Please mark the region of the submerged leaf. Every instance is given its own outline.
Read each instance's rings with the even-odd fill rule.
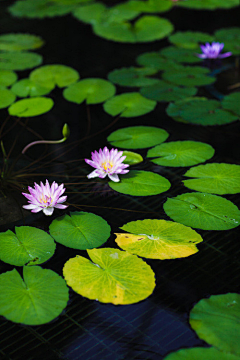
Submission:
[[[38,36],[30,34],[18,33],[13,33],[9,34],[6,34],[0,35],[0,50],[7,51],[15,51],[32,50],[40,47],[43,46],[44,42],[42,38]]]
[[[13,116],[24,117],[31,117],[40,115],[50,111],[54,104],[53,100],[49,98],[41,97],[32,97],[34,98],[20,100],[16,102],[8,108],[8,110],[9,114]]]
[[[45,65],[43,66],[38,68],[30,73],[30,80],[34,82],[43,87],[47,87],[52,89],[56,86],[60,87],[60,88],[68,86],[71,84],[76,82],[79,78],[79,74],[77,71],[70,67],[63,65]]]

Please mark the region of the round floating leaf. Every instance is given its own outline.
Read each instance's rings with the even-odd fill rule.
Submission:
[[[16,97],[12,92],[12,91],[7,89],[3,86],[0,85],[0,109],[8,107],[10,105],[15,101]]]
[[[195,165],[199,163],[204,162],[209,159],[214,155],[214,149],[209,145],[205,143],[193,141],[173,141],[175,142],[170,142],[159,145],[149,150],[148,149],[147,157],[157,157],[156,159],[150,160],[155,164],[163,166],[182,167]]]
[[[111,144],[112,146],[116,146],[118,148],[127,148],[132,149],[143,148],[147,148],[159,144],[163,142],[168,138],[169,134],[163,129],[158,128],[154,127],[142,126],[133,126],[135,127],[130,127],[119,129],[110,134],[107,139]]]
[[[83,250],[89,249],[101,246],[109,238],[111,229],[107,222],[101,217],[91,213],[83,212],[71,212],[70,215],[65,215],[54,220],[51,224],[49,228],[51,236],[55,239],[56,242],[60,243],[65,246],[76,249]]]
[[[240,53],[240,28],[238,27],[234,27],[230,28],[225,28],[217,30],[214,35],[215,35],[217,41],[222,42],[225,44],[224,51],[225,49],[232,52],[235,55],[239,55]]]
[[[240,99],[240,92],[236,92],[226,96],[225,96],[222,102],[222,107],[227,110],[228,110],[240,118],[240,105],[239,107]]]
[[[42,56],[38,54],[29,52],[0,52],[0,69],[7,70],[24,70],[33,68],[41,64],[42,62]]]
[[[119,115],[122,117],[135,117],[140,116],[146,114],[150,112],[154,109],[156,105],[156,101],[151,100],[147,99],[140,94],[136,92],[126,93],[119,95],[113,97],[105,102],[103,106],[105,111],[109,114],[113,116]]]
[[[169,70],[163,73],[162,78],[167,81],[174,84],[179,85],[190,87],[208,85],[214,83],[216,79],[213,77],[206,74],[209,70],[206,68],[194,66],[194,67],[190,66],[186,66],[179,69],[175,69]]]
[[[220,351],[219,351],[213,347],[209,348],[199,347],[195,347],[197,348],[183,349],[182,349],[176,352],[171,353],[163,359],[166,360],[207,360],[240,360],[240,357],[228,353],[224,353]]]
[[[123,152],[122,156],[126,156],[125,160],[122,162],[125,164],[129,164],[130,166],[133,165],[137,164],[143,161],[143,159],[141,155],[137,153],[129,151],[123,151]]]
[[[198,302],[190,312],[190,319],[189,321],[191,326],[196,332],[199,337],[215,347],[222,351],[240,356],[240,345],[239,341],[240,327],[240,295],[235,293],[229,293],[222,295],[214,295],[207,299],[203,299]]]
[[[171,46],[163,48],[164,49],[160,51],[160,54],[164,57],[168,58],[168,59],[182,63],[196,63],[202,61],[196,55],[196,51],[192,49],[186,49],[178,47],[172,46]]]
[[[180,115],[182,110],[185,106],[186,103],[191,103],[197,101],[207,101],[208,99],[204,97],[189,97],[169,104],[166,110],[167,114],[175,120],[181,122],[187,123],[187,121],[183,119]],[[202,106],[201,102],[200,104],[199,102],[199,106]]]
[[[139,11],[142,12],[151,12],[149,13],[158,12],[164,12],[169,10],[172,8],[173,4],[171,0],[167,0],[163,1],[155,0],[142,1],[136,0],[131,0],[122,5],[126,5],[125,6],[130,8],[134,10],[134,9]]]
[[[79,79],[79,75],[77,71],[70,67],[63,65],[45,65],[31,72],[30,76],[30,80],[31,80],[39,85],[43,87],[47,87],[52,89],[56,86],[60,87],[60,88],[68,86],[73,83],[74,83]]]
[[[139,42],[148,42],[158,40],[163,38],[170,34],[173,30],[173,25],[166,19],[155,16],[144,16],[139,19],[133,24],[129,22],[125,21],[119,22],[97,22],[93,25],[93,29],[96,34],[106,39],[121,42],[128,42],[132,43]]]
[[[199,49],[199,43],[203,43],[210,42],[214,41],[214,37],[206,33],[200,32],[187,31],[183,32],[179,31],[168,37],[169,41],[175,45],[186,49]]]
[[[115,182],[111,181],[108,183],[111,188],[116,191],[120,193],[135,196],[144,196],[155,195],[159,194],[168,190],[171,186],[170,182],[165,178],[155,173],[147,171],[135,170],[131,170],[126,174],[122,177],[120,182]]]
[[[22,266],[26,264],[31,265],[41,264],[49,259],[54,253],[56,246],[51,236],[42,230],[33,227],[25,226],[15,227],[16,234],[8,229],[5,233],[0,233],[0,241],[1,245],[0,250],[0,259],[5,262],[17,266]]]
[[[163,81],[159,80],[157,84],[151,86],[147,86],[145,87],[140,89],[140,93],[144,96],[150,99],[158,101],[167,101],[165,102],[175,101],[191,96],[195,95],[198,91],[197,88],[191,87],[186,88],[173,85]]]
[[[74,15],[77,19],[86,23],[94,24],[102,20],[104,14],[107,10],[107,8],[104,4],[95,2],[97,3],[93,3],[78,7],[73,12],[73,17]]]
[[[169,59],[169,58],[164,57],[159,53],[161,52],[146,52],[137,57],[136,61],[139,65],[143,66],[150,67],[160,70],[167,70],[175,68],[179,68],[180,65],[174,61],[170,60]]]
[[[63,278],[51,270],[43,269],[37,266],[27,266],[23,268],[23,281],[16,269],[2,274],[0,276],[0,314],[11,321],[28,325],[39,325],[47,323],[51,321],[55,318],[60,315],[63,310],[66,306],[69,298],[68,293],[68,289]]]
[[[79,256],[68,260],[65,264],[63,270],[64,277],[68,285],[77,293],[92,300],[97,300],[104,303],[112,303],[116,305],[121,304],[129,304],[136,303],[148,297],[154,291],[155,283],[154,274],[150,266],[136,256],[116,249],[106,248],[100,249],[87,250],[91,261],[81,256]]]
[[[0,35],[0,50],[7,51],[15,51],[30,50],[35,49],[41,47],[44,43],[44,42],[41,37],[35,35],[18,33],[12,34],[6,34]]]
[[[108,74],[108,79],[114,83],[119,84],[117,85],[128,86],[132,87],[147,86],[152,85],[158,83],[159,80],[154,78],[148,78],[145,76],[156,74],[158,70],[151,68],[143,68],[129,67],[131,68],[126,68],[118,69],[114,70]]]
[[[101,103],[112,97],[115,94],[116,90],[115,86],[109,82],[103,79],[93,78],[89,78],[80,81],[71,85],[63,91],[63,95],[66,100],[79,104],[85,100],[87,104],[94,104]]]
[[[9,86],[13,84],[17,79],[17,74],[15,72],[8,70],[0,70],[0,86]]]
[[[45,95],[51,92],[52,88],[42,87],[44,86],[39,85],[31,80],[27,78],[28,79],[23,79],[17,82],[11,87],[11,91],[16,95],[19,97],[26,97],[28,96],[33,97]]]
[[[19,100],[8,108],[9,114],[13,116],[24,117],[31,117],[43,114],[49,111],[50,111],[54,104],[53,100],[49,98],[41,97],[33,97],[35,98]]]
[[[240,167],[239,165],[220,163],[212,163],[210,164],[202,165],[189,169],[183,176],[198,178],[183,181],[184,185],[190,189],[202,192],[217,194],[221,195],[226,194],[235,194],[240,192]]]
[[[159,259],[170,259],[186,257],[198,252],[198,248],[194,245],[203,241],[203,240],[197,232],[186,226],[170,221],[144,219],[146,220],[131,221],[120,228],[131,233],[130,234],[126,233],[125,234],[117,233],[116,242],[122,249],[134,254],[148,258]]]
[[[180,1],[178,2],[178,6],[194,9],[198,9],[213,10],[220,8],[229,8],[239,6],[239,0],[231,0],[225,1],[227,0],[190,0],[186,1]]]
[[[164,210],[169,217],[175,221],[191,227],[206,230],[228,230],[237,227],[240,223],[240,212],[236,205],[235,205],[230,201],[216,195],[212,195],[204,193],[186,193],[173,198],[168,198],[164,205]]]

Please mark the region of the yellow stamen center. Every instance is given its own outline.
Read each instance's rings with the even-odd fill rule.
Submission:
[[[101,164],[103,165],[101,166],[105,169],[103,170],[107,170],[106,171],[111,169],[113,166],[113,164],[109,162],[105,162]]]

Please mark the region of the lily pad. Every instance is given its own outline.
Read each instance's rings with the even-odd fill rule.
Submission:
[[[190,87],[208,85],[214,83],[216,80],[216,78],[212,76],[206,74],[210,71],[206,68],[194,66],[186,66],[178,69],[167,70],[167,71],[163,73],[162,78],[167,81],[174,84],[181,86],[185,86]]]
[[[169,20],[155,16],[144,16],[139,19],[133,24],[129,22],[125,21],[119,22],[97,22],[93,25],[93,29],[96,34],[106,39],[115,41],[120,42],[127,42],[131,43],[142,42],[149,42],[161,39],[169,35],[173,30],[173,26]]]
[[[152,13],[157,12],[164,12],[169,10],[172,8],[173,4],[171,0],[166,0],[162,1],[156,0],[149,0],[145,1],[139,0],[131,0],[125,3],[124,2],[125,7],[128,7],[134,10],[134,9],[139,11],[148,13],[148,12]]]
[[[117,95],[106,101],[103,106],[105,111],[109,114],[113,116],[119,115],[122,117],[135,117],[139,116],[144,115],[152,111],[155,107],[157,103],[155,101],[147,99],[137,92],[133,92],[129,93],[125,93],[120,95]]]
[[[40,85],[39,85],[31,80],[27,78],[28,79],[24,79],[20,80],[17,82],[11,87],[11,91],[16,95],[19,97],[29,97],[27,96],[34,97],[39,96],[46,95],[51,92],[51,90],[54,88],[44,87]]]
[[[224,353],[220,351],[219,351],[213,347],[209,348],[199,347],[194,348],[182,349],[181,350],[171,353],[164,358],[164,360],[207,360],[240,360],[240,357],[228,353]]]
[[[210,164],[202,165],[189,169],[183,176],[198,178],[183,181],[184,185],[190,189],[202,192],[217,194],[221,195],[226,194],[235,194],[240,192],[240,165],[220,163],[212,163]]]
[[[127,148],[132,149],[143,148],[147,148],[159,144],[163,142],[168,138],[169,134],[163,129],[154,127],[144,126],[133,126],[135,127],[130,127],[119,129],[110,134],[107,139],[111,144],[112,146],[116,146],[118,148]]]
[[[239,107],[240,101],[240,92],[235,92],[227,96],[225,96],[222,102],[222,107],[227,110],[231,112],[239,118],[240,118],[240,105]]]
[[[155,84],[159,82],[159,80],[154,78],[149,78],[145,76],[156,74],[158,70],[151,68],[141,68],[131,67],[129,68],[123,68],[114,70],[108,74],[108,79],[114,83],[123,86],[137,87],[142,86],[149,86]]]
[[[186,49],[199,49],[199,43],[203,43],[215,41],[213,36],[206,33],[193,31],[187,31],[183,32],[179,31],[168,37],[169,41],[175,45]]]
[[[194,245],[203,241],[203,240],[197,232],[190,228],[180,224],[171,221],[146,219],[144,220],[133,221],[122,226],[121,229],[131,233],[120,233],[114,234],[118,237],[115,240],[119,247],[133,254],[147,258],[160,259],[162,260],[186,257],[198,252],[198,248]]]
[[[227,230],[239,226],[240,222],[240,212],[236,205],[234,205],[231,201],[216,195],[212,195],[205,193],[186,193],[173,198],[168,198],[163,206],[166,213],[171,219],[184,225],[205,230]]]
[[[45,65],[31,72],[29,79],[34,82],[43,87],[47,87],[53,89],[56,85],[60,88],[68,86],[73,83],[74,83],[79,79],[79,75],[77,71],[70,67],[63,65]]]
[[[156,157],[158,158],[151,160],[155,164],[163,166],[182,167],[195,165],[199,163],[204,162],[209,159],[214,155],[214,149],[208,144],[200,142],[192,141],[173,141],[175,142],[170,142],[159,145],[149,150],[148,149],[147,158]]]
[[[164,192],[168,190],[171,186],[170,182],[165,178],[155,173],[147,171],[136,170],[132,170],[125,174],[122,178],[120,182],[115,182],[111,181],[108,183],[111,188],[116,191],[120,193],[135,196],[145,196],[156,195]]]
[[[122,304],[133,304],[145,299],[152,294],[155,284],[154,274],[150,266],[136,256],[116,249],[105,248],[103,249],[95,249],[87,251],[91,261],[81,256],[70,259],[65,263],[63,270],[64,277],[68,285],[77,293],[92,300],[97,300],[104,303],[112,303],[116,305]]]
[[[60,243],[65,246],[76,249],[83,250],[89,249],[101,246],[109,238],[111,229],[107,222],[102,218],[92,213],[82,212],[71,212],[70,215],[65,215],[54,220],[51,224],[49,228],[50,234],[54,238],[56,242]]]
[[[0,85],[0,109],[6,108],[14,102],[16,98],[15,94],[13,94],[11,90],[6,89],[5,87]]]
[[[63,278],[51,270],[43,269],[38,266],[27,266],[23,268],[23,280],[16,269],[2,274],[0,276],[0,314],[9,320],[17,323],[21,323],[27,325],[39,325],[47,323],[51,321],[55,318],[60,315],[63,310],[66,306],[69,298],[67,286]]]
[[[178,86],[159,80],[157,84],[151,86],[147,86],[143,88],[140,89],[140,93],[144,96],[150,99],[158,101],[163,101],[167,102],[180,100],[194,95],[198,92],[197,88],[192,87],[188,87],[188,88]]]
[[[229,51],[230,51],[235,55],[239,55],[240,53],[240,28],[238,27],[233,27],[231,28],[225,28],[217,30],[214,35],[215,35],[217,41],[225,43],[224,44],[224,51],[225,49]]]
[[[126,156],[125,160],[122,162],[125,164],[134,165],[138,164],[143,161],[143,159],[141,155],[137,153],[129,151],[125,151],[127,150],[123,151],[123,152],[122,156]]]
[[[11,51],[15,52],[16,51],[31,50],[42,47],[44,43],[43,39],[41,37],[34,35],[30,34],[16,33],[12,33],[10,34],[6,34],[0,35],[0,50],[7,51]]]
[[[229,293],[222,295],[214,295],[207,299],[203,299],[198,302],[190,312],[190,319],[189,321],[191,326],[196,332],[199,337],[223,352],[234,354],[240,356],[240,345],[239,341],[240,327],[240,295],[235,293]]]
[[[23,99],[18,101],[11,105],[8,109],[9,114],[13,116],[24,117],[31,117],[40,115],[50,111],[54,104],[53,100],[49,98],[41,97],[33,97],[35,98],[27,99]]]
[[[7,70],[23,70],[30,69],[36,67],[42,63],[42,56],[38,54],[24,51],[20,52],[0,52],[0,69]]]
[[[114,85],[108,81],[103,79],[97,78],[88,78],[75,83],[66,88],[63,93],[64,98],[69,101],[79,104],[84,101],[88,104],[94,104],[101,103],[115,95],[116,89]]]
[[[0,259],[5,262],[17,266],[22,266],[26,264],[31,265],[41,264],[46,261],[53,256],[56,246],[54,242],[52,237],[42,230],[33,227],[25,226],[15,227],[15,233],[9,230],[0,234],[0,241],[1,245],[0,250]]]
[[[17,81],[17,74],[14,72],[10,70],[0,70],[0,86],[6,86],[6,87],[11,85]]]
[[[75,8],[73,12],[73,16],[77,18],[77,19],[86,23],[93,24],[94,24],[101,21],[105,12],[107,11],[107,7],[103,4],[99,2],[89,4],[85,5]]]
[[[239,6],[239,1],[237,0],[227,0],[229,1],[223,0],[189,0],[187,1],[179,1],[177,5],[183,7],[194,9],[214,10],[220,8],[230,8],[234,7]]]
[[[136,60],[137,64],[142,66],[151,67],[160,70],[170,70],[174,68],[178,68],[180,65],[176,62],[172,60],[169,60],[169,58],[164,57],[159,53],[161,52],[147,52],[138,56]]]
[[[179,62],[182,63],[196,63],[201,61],[196,55],[196,51],[193,49],[187,49],[173,46],[169,46],[162,49],[160,52],[161,55],[173,61]]]

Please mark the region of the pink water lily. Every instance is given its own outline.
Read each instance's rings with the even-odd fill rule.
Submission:
[[[97,177],[104,178],[107,176],[114,182],[119,182],[120,180],[117,174],[125,174],[130,171],[125,169],[130,165],[126,164],[123,164],[124,159],[125,161],[126,156],[122,156],[123,152],[116,149],[111,149],[110,152],[106,146],[104,149],[99,149],[99,152],[96,151],[91,153],[93,160],[85,159],[86,163],[90,165],[96,169],[87,176],[89,179]]]
[[[203,53],[201,54],[196,54],[199,58],[206,59],[212,59],[223,58],[231,56],[233,54],[230,52],[228,52],[221,54],[221,52],[224,46],[224,43],[214,42],[211,43],[213,44],[207,43],[204,45],[200,45],[200,47]]]
[[[45,186],[41,181],[40,184],[34,183],[34,188],[28,187],[29,194],[25,193],[21,193],[28,199],[29,205],[23,205],[23,209],[31,210],[31,212],[36,213],[42,211],[44,214],[49,216],[53,214],[54,208],[63,209],[67,208],[69,206],[61,204],[67,200],[67,196],[61,196],[65,191],[64,184],[59,185],[54,181],[50,187],[49,183],[47,179]]]

